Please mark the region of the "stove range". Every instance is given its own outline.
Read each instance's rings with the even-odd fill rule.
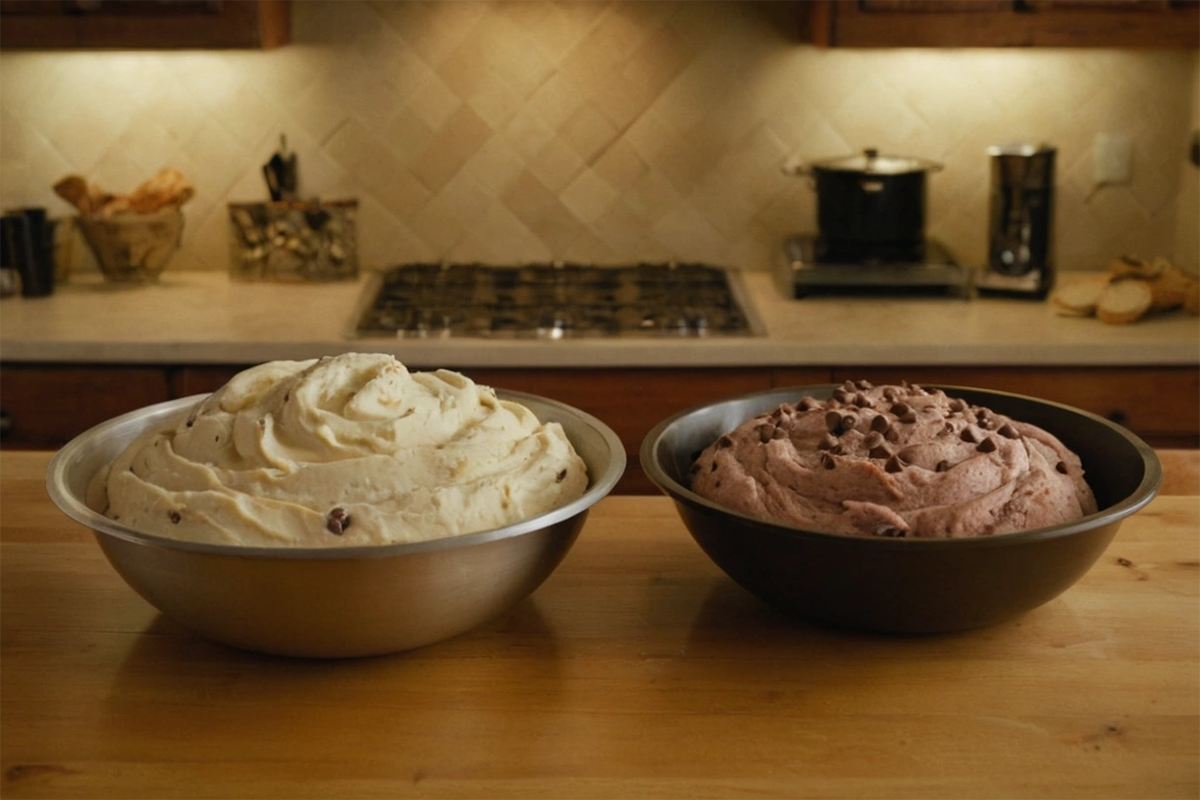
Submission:
[[[784,295],[798,298],[821,294],[855,295],[870,294],[948,295],[968,299],[971,293],[972,269],[956,262],[941,243],[933,239],[926,239],[917,253],[904,257],[887,257],[835,258],[826,253],[819,236],[813,235],[797,235],[786,238],[776,270],[777,281]]]
[[[555,263],[501,266],[473,263],[410,263],[383,270],[367,287],[355,331],[359,337],[439,338],[460,337],[561,339],[629,336],[650,337],[748,336],[759,334],[759,326],[751,318],[737,271],[697,263],[642,263],[614,266]]]

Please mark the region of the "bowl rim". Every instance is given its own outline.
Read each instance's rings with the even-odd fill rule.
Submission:
[[[182,540],[133,530],[89,508],[84,501],[66,489],[65,474],[87,445],[115,429],[153,413],[162,421],[204,400],[209,394],[203,393],[144,406],[100,423],[77,435],[53,455],[47,468],[45,484],[51,499],[65,515],[96,533],[134,544],[196,553],[277,560],[344,560],[370,558],[375,559],[469,547],[512,538],[552,526],[585,512],[611,492],[625,470],[627,459],[623,445],[614,431],[597,417],[560,401],[525,392],[496,388],[499,399],[552,407],[579,420],[599,434],[610,453],[608,467],[598,476],[589,475],[589,484],[583,495],[569,503],[538,515],[499,528],[414,542],[326,547],[252,546]]]
[[[786,386],[750,392],[696,405],[678,412],[661,421],[644,436],[639,452],[639,461],[648,478],[663,492],[677,502],[731,518],[739,524],[777,535],[855,546],[930,549],[1001,547],[1066,537],[1118,521],[1140,510],[1156,496],[1162,481],[1161,463],[1152,448],[1133,432],[1094,413],[1065,404],[1017,393],[976,387],[930,383],[916,384],[927,389],[940,389],[950,395],[956,391],[1010,398],[1056,408],[1082,417],[1111,429],[1131,444],[1141,457],[1144,468],[1142,479],[1135,490],[1112,505],[1078,519],[1052,526],[977,537],[935,538],[867,537],[807,529],[757,518],[727,508],[702,497],[669,476],[655,457],[660,440],[669,429],[686,417],[718,406],[778,395],[782,404],[787,396],[801,397],[806,393],[837,390],[843,383],[823,383]]]

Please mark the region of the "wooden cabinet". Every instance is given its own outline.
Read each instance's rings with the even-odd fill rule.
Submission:
[[[168,399],[170,395],[166,371],[157,367],[109,365],[99,367],[45,364],[5,364],[0,369],[0,413],[3,427],[0,439],[6,447],[55,448],[94,425],[131,410]]]
[[[290,6],[287,0],[84,0],[0,0],[0,49],[123,49],[234,48],[267,49],[285,45],[290,39]]]
[[[1121,423],[1156,447],[1200,448],[1200,369],[1193,367],[846,367],[787,367],[635,369],[607,368],[571,369],[460,369],[475,380],[492,386],[551,397],[593,414],[614,429],[625,445],[628,467],[617,493],[657,493],[640,468],[637,455],[643,438],[657,422],[679,411],[712,400],[777,387],[841,382],[847,379],[866,379],[876,383],[907,381],[926,384],[972,386],[1031,395],[1082,408]],[[245,365],[150,366],[21,364],[0,365],[0,399],[5,421],[3,447],[56,448],[92,425],[127,411],[167,399],[210,392],[220,387]]]
[[[818,0],[801,4],[804,38],[816,45],[834,47],[1073,47],[1194,48],[1200,46],[1200,2],[1196,0]]]

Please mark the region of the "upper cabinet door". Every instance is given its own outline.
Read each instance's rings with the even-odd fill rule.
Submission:
[[[288,42],[290,34],[290,7],[287,0],[81,0],[0,0],[0,49],[139,49],[236,48],[264,49],[282,46]]]
[[[808,41],[823,46],[848,47],[1037,47],[1197,48],[1200,44],[1200,0],[818,0],[801,4]]]

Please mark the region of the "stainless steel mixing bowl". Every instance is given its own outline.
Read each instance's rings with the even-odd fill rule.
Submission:
[[[1075,522],[1023,532],[968,539],[920,539],[852,537],[769,523],[721,507],[688,490],[688,471],[699,452],[725,433],[758,414],[803,397],[828,398],[837,385],[816,385],[776,389],[727,399],[684,411],[661,422],[645,437],[640,450],[641,465],[651,480],[672,498],[688,530],[711,559],[739,584],[765,601],[795,615],[847,627],[888,632],[938,632],[968,629],[1008,620],[1053,599],[1077,581],[1104,552],[1123,520],[1149,503],[1162,481],[1161,465],[1151,448],[1129,431],[1092,413],[1039,399],[983,389],[941,386],[946,393],[1050,431],[1080,456],[1101,510]]]
[[[524,404],[542,420],[558,422],[587,466],[590,484],[582,498],[545,514],[499,529],[418,543],[344,548],[271,548],[192,543],[139,533],[107,518],[85,505],[90,479],[141,432],[158,425],[202,399],[200,395],[155,405],[107,421],[76,437],[51,458],[46,486],[52,499],[67,516],[92,529],[106,557],[127,583],[162,613],[208,638],[245,649],[275,654],[310,657],[350,657],[404,651],[453,637],[500,615],[535,590],[548,577],[574,543],[590,508],[611,491],[626,467],[624,448],[614,432],[595,417],[555,401],[517,392],[497,390],[498,397]]]

